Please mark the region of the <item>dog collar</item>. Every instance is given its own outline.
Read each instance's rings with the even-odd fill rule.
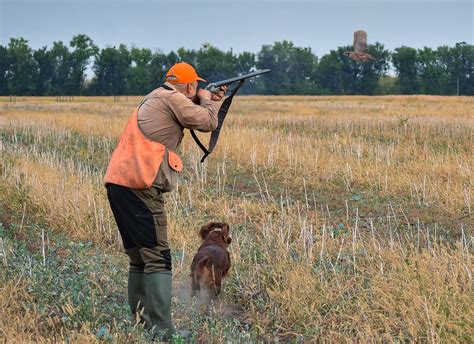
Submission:
[[[208,233],[217,232],[222,232],[222,228],[217,228],[215,229],[214,229]]]

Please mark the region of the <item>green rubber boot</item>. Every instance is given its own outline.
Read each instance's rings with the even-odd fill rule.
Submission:
[[[145,295],[145,290],[144,283],[145,273],[141,272],[129,272],[128,279],[128,300],[131,312],[135,317],[138,312],[141,316],[141,321],[145,323],[145,315],[142,311],[145,305],[146,300]]]
[[[170,340],[174,336],[181,337],[184,339],[191,337],[191,332],[187,331],[176,331],[172,323],[171,316],[172,279],[171,273],[165,272],[157,272],[145,274],[145,296],[146,294],[145,312],[149,318],[149,323],[150,327],[154,327],[156,335],[164,341]]]

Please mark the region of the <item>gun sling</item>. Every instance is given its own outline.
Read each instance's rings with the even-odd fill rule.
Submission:
[[[220,132],[224,121],[228,111],[230,107],[234,96],[243,84],[246,79],[242,79],[236,87],[232,91],[230,95],[225,99],[220,108],[218,112],[218,124],[216,129],[212,132],[209,143],[209,148],[206,148],[200,141],[195,132],[191,129],[190,131],[193,138],[196,143],[200,148],[203,151],[204,155],[201,160],[201,163],[203,163],[207,156],[212,153],[217,143]]]

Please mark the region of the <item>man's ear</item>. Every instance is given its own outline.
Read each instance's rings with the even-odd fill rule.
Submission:
[[[198,83],[196,82],[186,83],[186,88],[187,94],[197,93],[198,85]],[[193,92],[194,91],[196,92]]]

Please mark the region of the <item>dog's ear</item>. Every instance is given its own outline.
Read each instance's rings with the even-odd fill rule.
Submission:
[[[199,232],[199,236],[200,236],[202,240],[205,240],[207,236],[211,231],[212,229],[216,227],[220,227],[221,223],[211,222],[206,225],[202,226]]]
[[[224,223],[222,225],[222,231],[224,242],[225,243],[228,245],[232,242],[232,240],[230,236],[230,229],[228,224]]]

